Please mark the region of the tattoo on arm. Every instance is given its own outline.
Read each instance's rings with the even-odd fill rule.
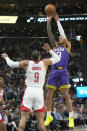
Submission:
[[[55,39],[52,33],[51,28],[50,22],[47,21],[47,31],[50,42],[52,47],[56,45]]]

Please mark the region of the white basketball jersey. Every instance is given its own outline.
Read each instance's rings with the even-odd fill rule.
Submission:
[[[43,87],[45,80],[46,71],[44,65],[43,61],[39,61],[37,64],[33,61],[29,61],[28,70],[27,68],[26,75],[26,82],[25,80],[27,87]]]
[[[0,90],[0,102],[1,102],[3,95],[3,90],[4,89]]]

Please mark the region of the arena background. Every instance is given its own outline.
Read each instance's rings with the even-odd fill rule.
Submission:
[[[58,13],[59,14],[61,23],[64,29],[67,36],[71,42],[72,46],[71,55],[69,66],[68,68],[69,72],[69,78],[71,87],[70,91],[73,102],[73,107],[76,114],[76,118],[75,129],[80,128],[83,131],[87,130],[87,1],[85,0],[31,0],[23,0],[19,1],[15,0],[0,0],[0,53],[7,52],[10,57],[14,60],[32,59],[31,58],[31,54],[32,50],[37,49],[42,52],[42,58],[49,57],[49,53],[45,54],[43,49],[42,48],[44,42],[48,42],[50,44],[47,33],[46,24],[46,15],[44,9],[46,4],[50,3],[55,5]],[[0,76],[3,76],[5,80],[4,92],[4,96],[6,103],[7,107],[3,110],[3,114],[5,117],[8,130],[8,131],[12,130],[13,127],[14,129],[14,124],[12,124],[13,120],[18,127],[18,125],[20,117],[20,105],[22,98],[23,92],[25,87],[24,82],[25,72],[22,70],[16,69],[12,69],[7,66],[5,62],[1,57],[0,59]],[[56,125],[54,128],[54,123],[50,126],[48,130],[56,130],[56,131],[61,129],[64,130],[68,130],[66,118],[67,118],[68,114],[66,110],[66,106],[64,100],[60,94],[59,94],[57,98],[57,93],[56,93],[54,98],[53,99],[54,104],[53,105],[53,110],[56,108],[59,113],[62,114],[63,118],[62,123],[61,120],[56,120]],[[36,119],[34,113],[31,113],[31,116],[27,122],[26,127],[26,131],[38,130]],[[57,41],[59,33],[57,29],[57,25],[53,19],[51,23],[53,33]],[[77,97],[77,87],[83,87],[81,88],[83,95],[83,97],[81,94]],[[49,66],[48,72],[46,78],[46,82],[49,74],[50,68]],[[44,89],[46,94],[46,89],[44,84]],[[11,123],[11,126],[9,126],[9,123]],[[29,123],[30,120],[30,125]]]

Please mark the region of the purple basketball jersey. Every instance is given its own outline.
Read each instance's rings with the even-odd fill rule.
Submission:
[[[63,46],[58,45],[56,49],[55,48],[54,52],[59,55],[60,59],[60,61],[52,66],[53,68],[62,67],[66,67],[67,69],[69,59],[69,55],[70,55],[66,49],[66,48],[63,44]]]
[[[48,81],[47,88],[52,88],[56,89],[56,86],[57,88],[59,84],[60,88],[62,87],[60,86],[62,86],[66,87],[64,86],[69,87],[69,77],[68,79],[69,75],[68,77],[68,72],[67,68],[69,59],[69,55],[68,51],[67,51],[65,46],[64,45],[62,46],[58,45],[56,49],[53,51],[58,54],[60,58],[60,61],[57,63],[53,65],[52,64],[52,69],[50,73]],[[57,67],[62,67],[61,70]]]

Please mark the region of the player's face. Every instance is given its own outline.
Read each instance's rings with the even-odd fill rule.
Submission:
[[[59,37],[58,43],[59,45],[63,45],[64,43],[64,39],[63,41],[62,37]]]

